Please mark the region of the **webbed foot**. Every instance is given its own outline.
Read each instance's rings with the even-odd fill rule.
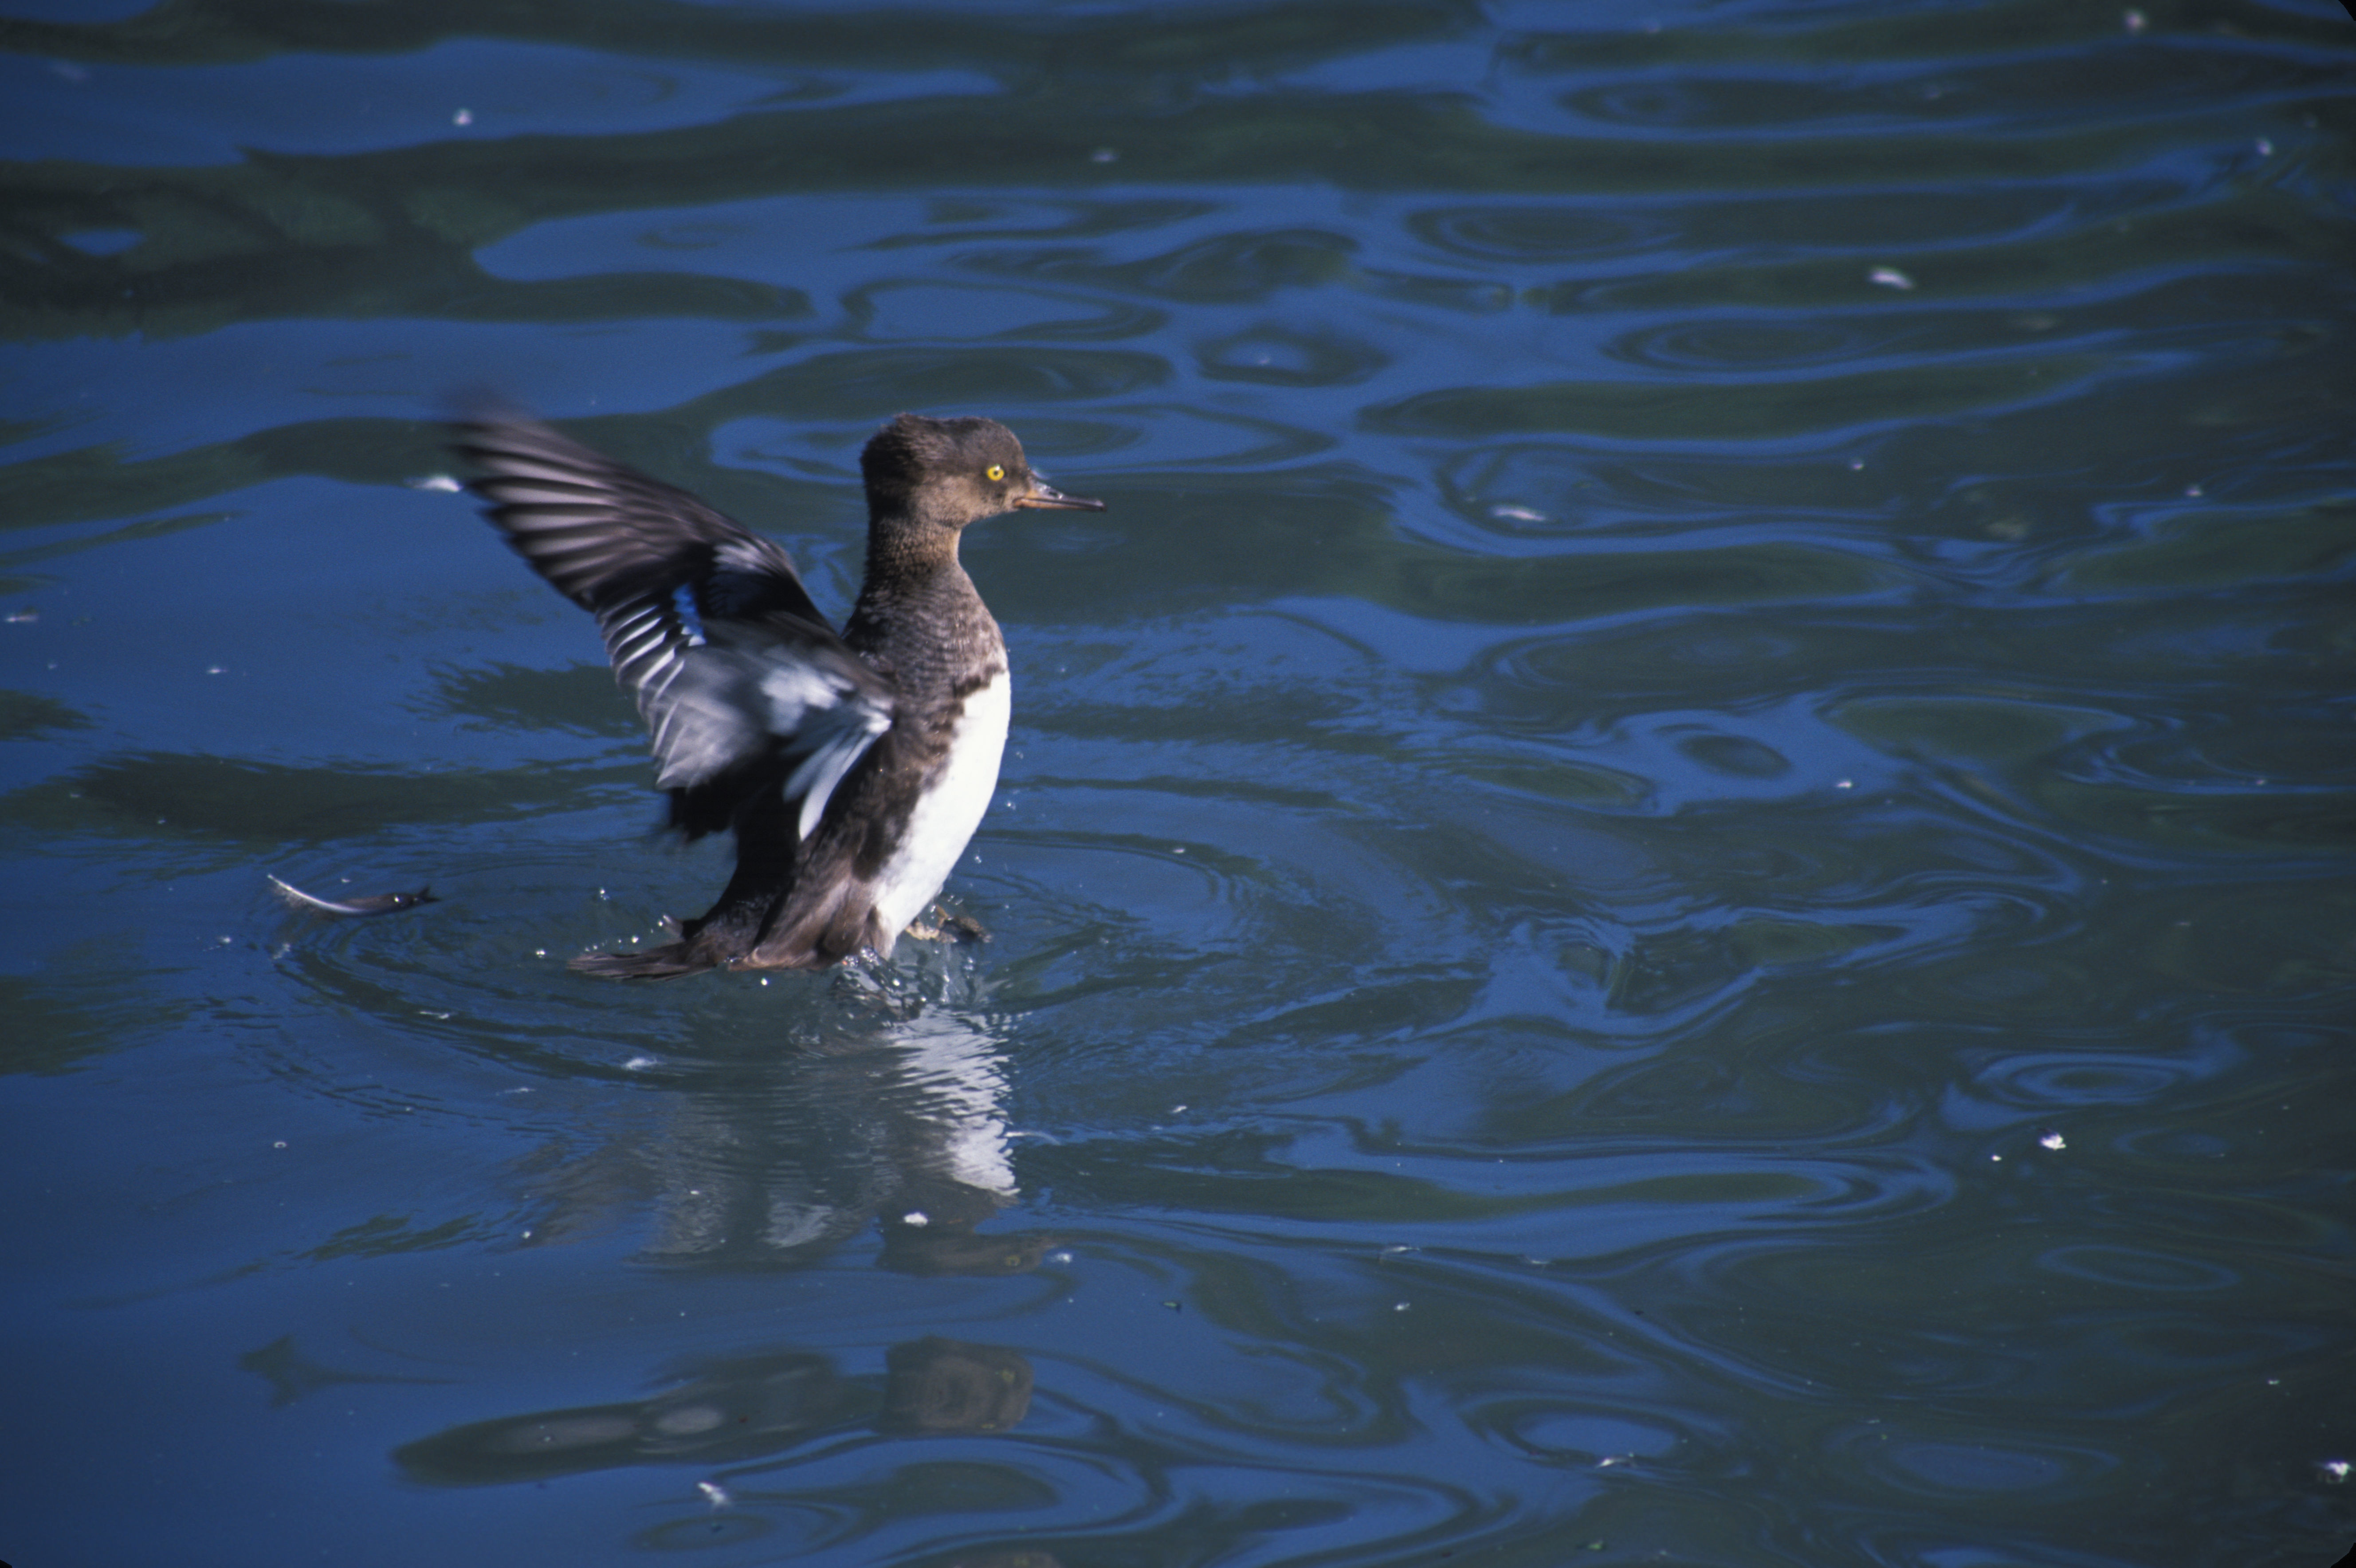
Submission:
[[[905,934],[910,938],[922,940],[936,940],[947,937],[961,941],[989,941],[991,933],[978,922],[964,915],[951,912],[939,905],[932,910],[937,923],[928,924],[920,919],[908,925]]]

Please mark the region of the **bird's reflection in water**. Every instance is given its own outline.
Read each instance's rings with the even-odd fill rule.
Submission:
[[[558,1151],[527,1174],[541,1196],[531,1244],[556,1243],[638,1209],[650,1216],[643,1260],[680,1269],[763,1270],[811,1265],[873,1223],[882,1228],[884,1266],[916,1275],[1007,1275],[1035,1268],[1053,1240],[1038,1234],[988,1235],[978,1228],[1017,1198],[1004,1117],[1005,1060],[997,1040],[958,1008],[860,988],[852,976],[792,1041],[691,1043],[648,1076],[653,1110],[586,1155]],[[1033,1386],[1031,1365],[1015,1350],[930,1336],[890,1348],[882,1379],[844,1376],[829,1355],[778,1348],[689,1365],[677,1386],[645,1400],[502,1416],[457,1426],[397,1448],[394,1461],[412,1478],[441,1485],[499,1484],[643,1464],[745,1462],[831,1433],[975,1434],[1008,1431],[1024,1417]]]
[[[1033,1383],[1030,1363],[1013,1349],[930,1337],[891,1348],[884,1380],[845,1378],[826,1355],[789,1350],[731,1359],[695,1369],[682,1385],[646,1400],[511,1415],[455,1426],[394,1450],[393,1460],[411,1479],[457,1487],[530,1481],[637,1465],[740,1463],[775,1454],[814,1437],[865,1428],[890,1434],[994,1433],[1012,1429],[1026,1413]]]
[[[1038,1233],[983,1234],[978,1228],[1018,1197],[1004,1115],[1005,1066],[1000,1044],[972,1019],[948,1006],[893,1006],[874,999],[836,1017],[823,1036],[745,1055],[666,1063],[659,1117],[589,1156],[554,1160],[530,1177],[546,1197],[533,1228],[542,1244],[596,1224],[632,1201],[651,1204],[645,1259],[678,1266],[736,1269],[805,1266],[876,1223],[883,1236],[882,1266],[916,1275],[1006,1275],[1035,1268],[1054,1240]]]

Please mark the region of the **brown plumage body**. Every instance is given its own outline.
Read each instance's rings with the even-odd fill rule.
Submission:
[[[460,449],[483,470],[472,484],[513,546],[561,591],[597,616],[620,684],[634,695],[650,728],[672,825],[691,839],[728,828],[738,843],[735,871],[710,911],[680,926],[680,940],[644,951],[583,955],[573,968],[619,978],[662,978],[718,967],[818,968],[868,950],[888,957],[902,929],[932,900],[987,807],[1006,732],[1009,677],[1002,636],[958,558],[963,528],[1016,507],[1099,508],[1102,503],[1060,495],[1033,475],[1013,434],[989,419],[933,420],[902,414],[871,440],[862,456],[870,513],[864,585],[840,638],[819,617],[785,553],[686,494],[604,458],[542,424],[510,417],[465,426]]]

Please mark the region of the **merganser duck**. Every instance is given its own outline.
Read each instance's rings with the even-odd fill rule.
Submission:
[[[864,584],[840,636],[816,609],[786,552],[689,494],[591,451],[545,424],[518,416],[487,417],[460,426],[457,448],[477,469],[469,482],[512,547],[560,592],[595,616],[619,685],[633,697],[648,727],[671,825],[690,840],[730,828],[738,844],[735,871],[712,908],[679,926],[680,940],[644,951],[583,954],[573,969],[615,978],[665,978],[720,968],[815,970],[866,950],[888,958],[899,936],[934,899],[982,818],[993,791],[1010,718],[1010,682],[1002,635],[958,559],[961,531],[984,518],[1023,508],[1103,510],[1102,501],[1061,494],[1034,473],[1013,433],[989,418],[935,419],[902,413],[869,440],[861,456],[870,517]]]

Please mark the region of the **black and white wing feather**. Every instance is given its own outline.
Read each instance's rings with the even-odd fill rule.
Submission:
[[[458,447],[480,470],[469,482],[513,547],[560,591],[595,616],[619,685],[632,695],[650,733],[659,787],[673,791],[673,821],[693,836],[726,826],[743,792],[776,782],[787,804],[798,803],[798,833],[807,838],[837,786],[891,723],[894,694],[891,680],[855,656],[819,615],[786,552],[686,493],[595,454],[541,423],[500,417],[462,425]]]

